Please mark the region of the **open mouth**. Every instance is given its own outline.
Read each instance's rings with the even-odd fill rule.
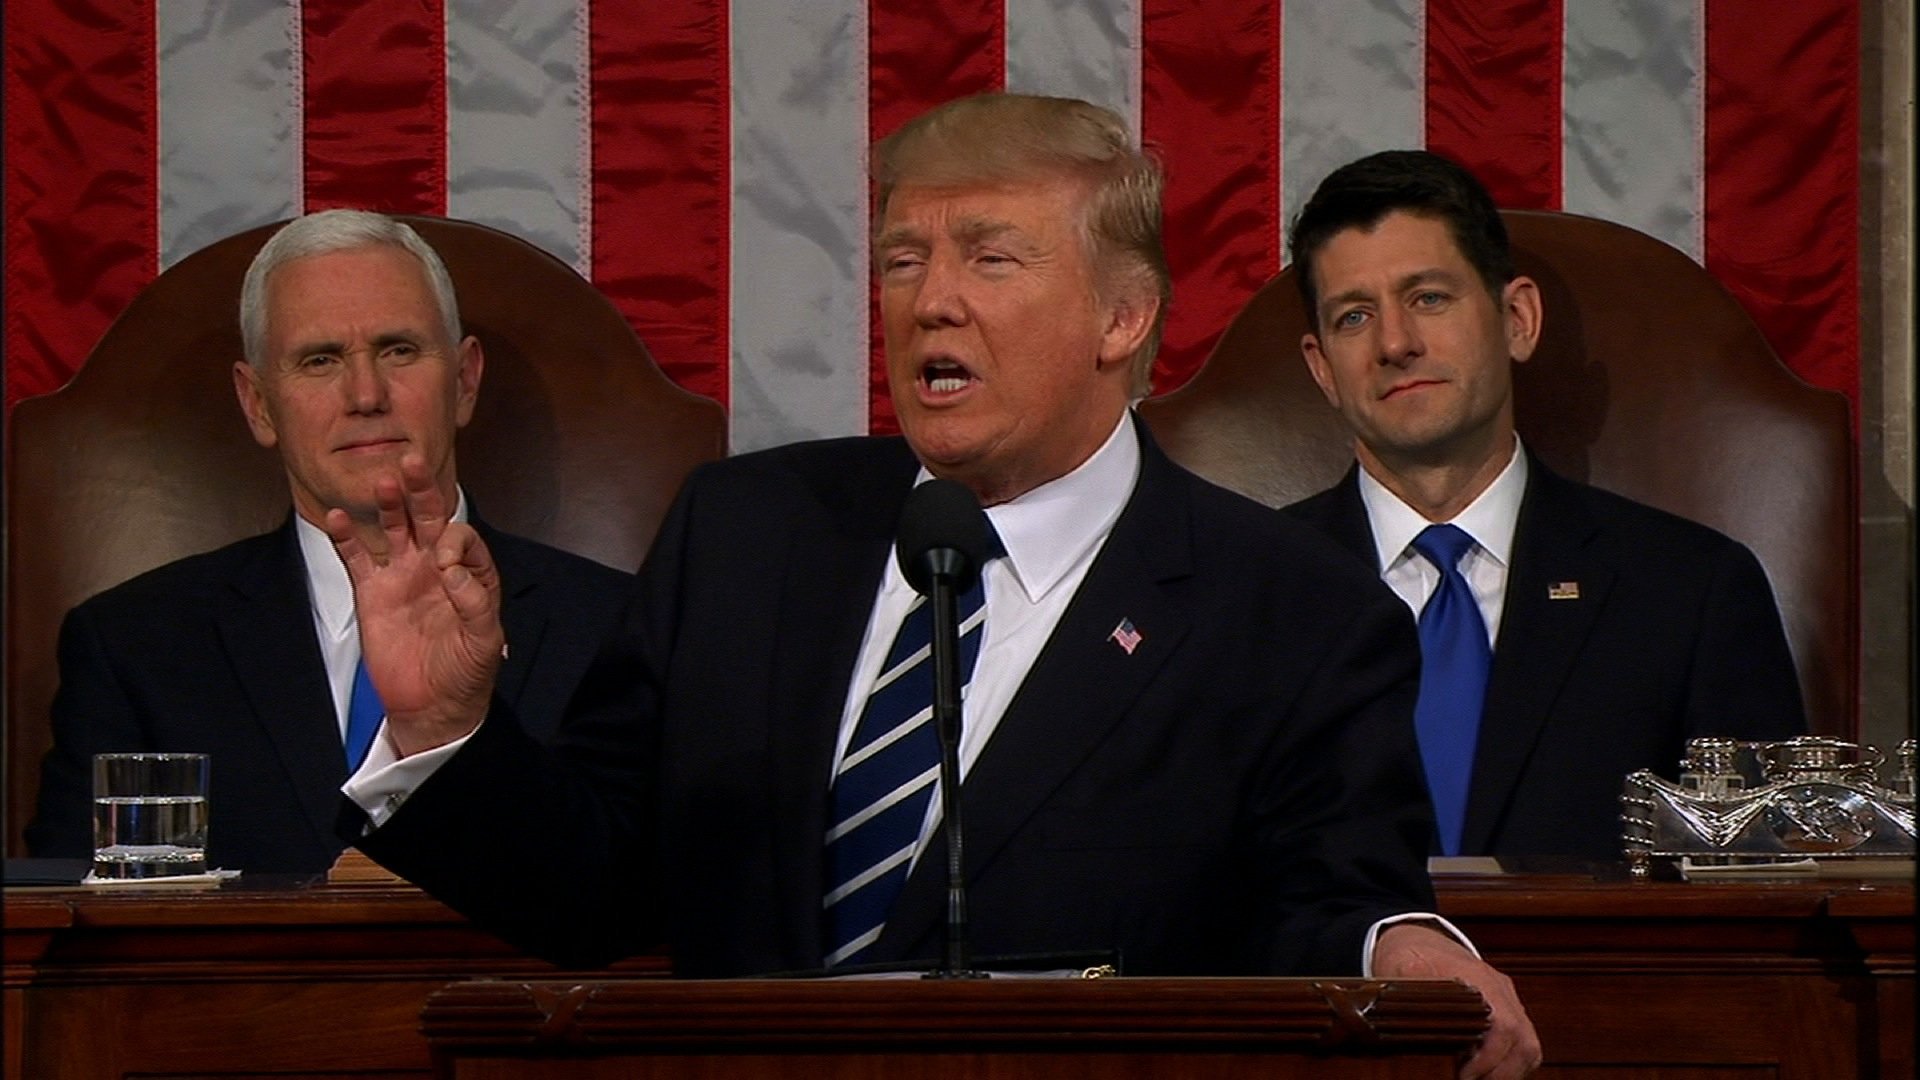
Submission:
[[[945,359],[934,359],[926,362],[921,369],[921,381],[923,386],[933,394],[940,395],[956,393],[966,388],[975,379],[970,371],[959,363]]]

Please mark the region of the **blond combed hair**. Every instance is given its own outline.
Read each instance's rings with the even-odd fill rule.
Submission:
[[[1150,390],[1151,370],[1172,290],[1161,235],[1163,173],[1157,161],[1136,146],[1125,122],[1111,110],[1076,99],[991,92],[954,100],[923,114],[874,146],[870,168],[875,188],[873,228],[878,235],[893,191],[902,185],[959,186],[1024,182],[1063,177],[1086,185],[1085,215],[1078,225],[1103,301],[1151,296],[1159,301],[1151,329],[1131,359],[1134,396],[1143,398]]]

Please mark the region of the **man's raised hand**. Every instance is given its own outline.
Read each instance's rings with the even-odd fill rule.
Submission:
[[[402,458],[399,478],[380,478],[375,488],[379,530],[358,529],[345,510],[330,509],[324,523],[352,583],[364,661],[386,711],[388,736],[401,757],[449,743],[470,733],[485,715],[505,645],[499,618],[499,579],[489,551],[470,525],[450,521],[452,510],[419,456],[410,454]]]

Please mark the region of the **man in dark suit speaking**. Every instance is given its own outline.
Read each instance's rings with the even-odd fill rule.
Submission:
[[[380,215],[346,210],[311,214],[284,227],[263,246],[242,284],[241,322],[247,360],[233,365],[235,391],[257,442],[279,451],[294,506],[286,525],[270,533],[164,566],[87,600],[68,615],[59,640],[60,686],[53,707],[54,745],[44,763],[37,814],[26,835],[35,855],[91,855],[90,760],[106,751],[196,751],[211,755],[209,865],[242,870],[311,873],[327,870],[344,846],[337,836],[339,787],[367,751],[382,710],[359,667],[360,647],[348,576],[320,525],[328,508],[344,508],[355,530],[378,534],[373,478],[393,472],[402,454],[418,455],[446,504],[467,516],[456,482],[454,434],[470,417],[484,370],[478,339],[462,336],[452,284],[438,255],[408,226]],[[471,521],[499,563],[502,618],[518,649],[499,671],[498,692],[534,736],[549,737],[591,656],[615,625],[632,576]]]
[[[1314,378],[1354,431],[1357,465],[1340,484],[1285,511],[1326,531],[1359,556],[1418,614],[1425,661],[1416,725],[1445,854],[1563,854],[1620,858],[1619,797],[1625,775],[1641,767],[1671,772],[1691,736],[1781,739],[1804,731],[1801,698],[1782,626],[1762,569],[1748,550],[1711,529],[1557,476],[1522,447],[1513,427],[1512,366],[1531,357],[1545,316],[1535,282],[1515,272],[1503,223],[1485,189],[1466,170],[1430,152],[1390,150],[1343,166],[1322,183],[1292,226],[1290,245],[1312,326],[1301,347]]]
[[[1539,1047],[1509,984],[1434,920],[1422,859],[1429,831],[1409,723],[1418,662],[1411,620],[1379,583],[1314,533],[1178,469],[1149,440],[1128,407],[1143,392],[1168,286],[1159,239],[1159,174],[1112,113],[1077,101],[988,94],[935,109],[876,147],[874,248],[891,396],[906,435],[791,446],[710,465],[689,479],[650,554],[622,644],[599,660],[552,748],[533,746],[492,688],[501,645],[493,562],[481,537],[443,521],[440,497],[416,458],[380,490],[385,535],[370,543],[335,512],[328,523],[354,579],[368,661],[390,711],[386,731],[399,762],[355,775],[346,790],[370,820],[356,841],[369,854],[510,939],[562,960],[602,962],[664,939],[679,975],[718,976],[933,959],[940,951],[946,876],[932,765],[906,762],[897,783],[866,775],[922,730],[925,699],[876,724],[918,662],[905,641],[918,613],[891,551],[903,502],[925,476],[958,481],[983,504],[1003,553],[986,562],[975,674],[965,693],[961,767],[973,944],[982,966],[1031,954],[1115,954],[1136,973],[1356,973],[1464,978],[1489,996],[1496,1023],[1469,1074],[1522,1075]],[[902,817],[899,840],[866,842],[867,826]]]

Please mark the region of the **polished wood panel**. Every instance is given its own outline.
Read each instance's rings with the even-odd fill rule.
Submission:
[[[1913,1075],[1912,1011],[1890,1024],[1883,1013],[1913,995],[1914,899],[1912,882],[1829,880],[1713,882],[1646,881],[1563,875],[1439,880],[1442,911],[1472,938],[1492,964],[1511,976],[1545,1043],[1547,1062],[1540,1077],[1714,1078],[1759,1076],[1904,1080]]]
[[[311,886],[266,882],[201,891],[117,886],[96,891],[9,888],[6,893],[5,1009],[8,1030],[7,1077],[106,1079],[137,1075],[361,1076],[428,1078],[431,1065],[418,1014],[429,996],[453,979],[489,976],[553,977],[562,974],[551,965],[524,957],[409,885]],[[665,975],[665,960],[649,956],[619,966],[628,975]]]
[[[39,1078],[198,1075],[429,1077],[432,1065],[419,1020],[430,996],[457,980],[484,978],[546,982],[564,974],[518,954],[407,885],[285,887],[255,880],[205,892],[7,889],[5,904],[6,1076]],[[1906,1079],[1914,1074],[1914,895],[1911,881],[1638,882],[1583,873],[1447,877],[1438,881],[1441,911],[1469,934],[1494,964],[1512,975],[1546,1045],[1548,1077]],[[664,961],[643,957],[616,969],[621,976],[664,975]],[[598,972],[576,977],[582,984],[609,977]]]
[[[1486,1028],[1486,1009],[1478,994],[1457,983],[1287,979],[1050,979],[928,980],[911,978],[881,980],[569,983],[486,981],[451,985],[429,1001],[422,1023],[446,1079],[610,1077],[834,1077],[1020,1078],[1071,1076],[1187,1077],[1446,1078]]]

